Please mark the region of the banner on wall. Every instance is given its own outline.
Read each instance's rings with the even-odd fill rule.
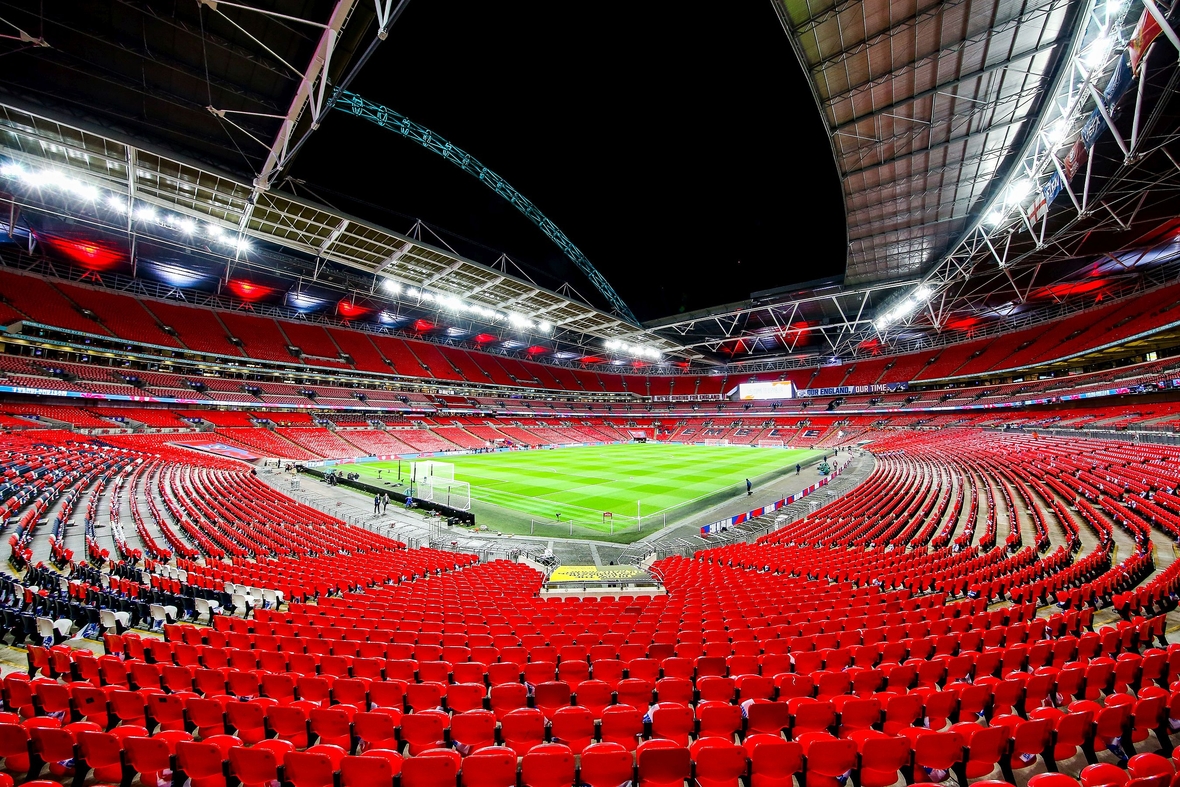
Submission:
[[[623,565],[598,567],[592,566],[563,565],[554,570],[547,579],[548,584],[596,582],[620,582],[646,580],[651,580],[651,575],[637,566]]]
[[[797,397],[843,396],[878,393],[890,393],[908,390],[908,382],[894,382],[881,384],[805,389],[799,389],[795,392]]]
[[[836,469],[832,474],[821,479],[815,483],[791,495],[762,507],[705,525],[700,528],[701,535],[706,536],[723,532],[728,528],[773,512],[799,501],[823,487],[827,485],[840,474],[841,469]]]

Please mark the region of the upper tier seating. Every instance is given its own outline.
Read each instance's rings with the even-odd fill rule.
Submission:
[[[75,304],[94,313],[105,328],[116,336],[133,341],[172,347],[181,347],[176,338],[162,330],[155,316],[148,312],[141,302],[134,298],[104,290],[95,289],[59,282],[56,287]]]
[[[381,355],[365,333],[357,331],[334,328],[330,327],[326,329],[339,349],[352,358],[356,369],[364,372],[387,373],[391,371],[390,366]]]
[[[289,343],[276,321],[268,317],[255,316],[236,312],[218,312],[218,316],[231,336],[241,341],[243,350],[251,357],[266,360],[295,363],[295,358],[288,349]]]
[[[37,277],[17,274],[6,270],[0,270],[0,290],[13,310],[19,312],[23,317],[42,324],[88,333],[109,336],[110,332],[100,324],[82,315],[77,306],[64,297],[50,282]]]
[[[76,331],[202,352],[296,364],[301,360],[289,347],[300,348],[305,365],[418,378],[594,394],[631,394],[642,397],[719,396],[743,381],[789,379],[802,389],[895,382],[925,381],[1005,371],[1073,355],[1179,322],[1175,306],[1180,300],[1180,285],[1175,284],[1129,299],[1103,304],[1057,322],[892,359],[886,358],[771,374],[689,377],[613,373],[564,368],[415,339],[364,333],[348,328],[274,319],[240,311],[222,311],[132,296],[82,285],[0,271],[0,323],[23,318]],[[270,394],[272,403],[299,403],[292,393]],[[244,401],[235,396],[214,398],[224,401]],[[174,396],[181,386],[164,387]],[[341,352],[353,359],[351,363],[340,358]],[[195,393],[183,398],[202,398]]]
[[[422,367],[433,378],[443,380],[461,381],[465,379],[455,370],[436,346],[426,342],[407,340],[407,345]]]
[[[321,457],[351,457],[362,456],[366,453],[337,433],[323,428],[288,428],[276,430],[278,434],[290,441],[296,443]]]
[[[321,358],[334,359],[339,356],[340,350],[324,326],[315,324],[295,322],[284,320],[279,322],[279,326],[291,345],[298,347],[306,355],[312,355]]]
[[[164,325],[173,329],[184,346],[194,351],[241,357],[245,354],[242,350],[228,340],[229,333],[218,318],[217,312],[197,307],[144,299],[144,304]]]

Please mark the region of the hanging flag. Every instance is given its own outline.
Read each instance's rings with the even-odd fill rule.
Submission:
[[[1137,74],[1141,63],[1149,47],[1162,31],[1157,21],[1145,8],[1127,45],[1127,52],[1129,56],[1131,69]]]

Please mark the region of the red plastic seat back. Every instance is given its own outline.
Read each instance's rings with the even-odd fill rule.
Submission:
[[[523,758],[521,768],[521,780],[524,787],[572,787],[575,775],[575,759],[573,751],[567,746],[559,744],[542,744],[531,749]]]
[[[633,763],[632,754],[624,746],[611,742],[604,742],[591,745],[584,750],[580,759],[580,780],[589,787],[617,787],[633,779]]]
[[[394,751],[386,751],[383,756],[362,755],[362,756],[345,756],[340,765],[340,777],[341,787],[393,787],[393,777],[401,771],[402,757]]]
[[[688,748],[680,746],[651,745],[670,742],[653,740],[642,743],[637,751],[637,759],[640,787],[651,785],[678,785],[689,778],[691,767],[691,757]]]
[[[438,757],[419,756],[408,758],[402,762],[401,773],[401,787],[455,787],[459,766],[455,759]]]
[[[816,739],[809,742],[805,752],[805,772],[834,778],[841,776],[855,767],[858,753],[856,743],[850,740],[842,740],[834,739]]]
[[[504,747],[488,747],[470,755],[464,760],[461,774],[463,787],[515,787],[517,779],[517,753],[511,749]]]

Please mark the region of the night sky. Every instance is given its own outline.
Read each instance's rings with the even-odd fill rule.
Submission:
[[[769,0],[694,7],[652,3],[485,3],[462,0],[420,0],[412,3],[350,89],[437,131],[504,177],[562,228],[643,320],[745,299],[751,292],[844,273],[845,231],[839,181],[822,124],[804,76]],[[548,287],[567,280],[590,301],[603,305],[595,289],[538,229],[475,179],[412,143],[361,120],[336,113],[312,137],[289,172],[331,204],[402,232],[422,218],[459,252],[488,263],[504,251]]]

